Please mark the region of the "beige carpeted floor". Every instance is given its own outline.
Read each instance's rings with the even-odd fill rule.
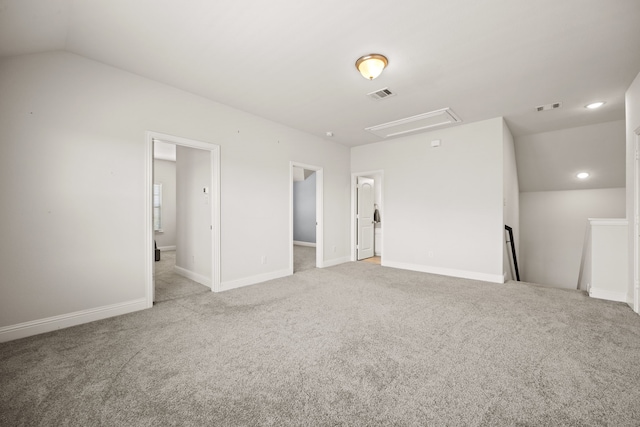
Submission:
[[[581,292],[547,288],[521,283],[496,284],[399,270],[358,262],[322,269],[309,269],[288,277],[221,293],[204,292],[159,302],[151,309],[0,345],[0,425],[5,426],[339,426],[636,426],[640,425],[640,317],[623,304],[592,299]]]
[[[293,245],[294,257],[294,273],[305,271],[316,268],[316,247],[311,247],[299,245]]]
[[[155,302],[160,302],[183,297],[200,293],[211,292],[210,288],[180,275],[174,272],[176,257],[176,251],[163,251],[161,254],[161,260],[155,263],[154,279],[155,283]]]

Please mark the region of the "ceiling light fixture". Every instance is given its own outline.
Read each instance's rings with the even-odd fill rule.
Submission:
[[[580,179],[585,179],[589,177],[590,176],[589,173],[585,172],[581,172],[577,174],[576,177]]]
[[[388,59],[384,56],[380,54],[370,54],[361,57],[355,62],[356,67],[365,78],[369,80],[372,80],[379,76],[388,64]]]
[[[591,103],[585,106],[585,108],[590,109],[596,109],[604,105],[606,103],[604,102],[593,102],[595,103]]]

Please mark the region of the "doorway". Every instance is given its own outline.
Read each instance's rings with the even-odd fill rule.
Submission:
[[[352,174],[351,191],[352,208],[351,221],[351,261],[365,261],[377,264],[382,264],[383,251],[383,228],[382,224],[383,196],[383,170],[377,170]]]
[[[187,195],[199,205],[208,205],[204,215],[200,215],[197,222],[208,232],[204,241],[206,246],[201,252],[205,254],[204,264],[210,267],[208,277],[201,277],[197,280],[210,287],[213,292],[220,292],[220,162],[220,147],[214,144],[148,131],[146,135],[146,151],[147,155],[146,170],[146,213],[145,217],[146,231],[145,241],[148,248],[145,276],[145,295],[147,307],[152,307],[154,299],[154,279],[155,259],[154,226],[153,214],[154,208],[154,143],[159,142],[175,145],[177,150],[182,150],[187,157],[195,156],[199,159],[190,159],[204,164],[204,168],[198,168],[206,171],[206,177],[200,177],[198,184],[198,193],[195,197]],[[195,255],[189,255],[196,263]],[[196,232],[201,234],[202,230]]]
[[[323,268],[323,232],[323,169],[317,166],[294,162],[290,162],[290,234],[289,239],[290,257],[289,266],[290,274],[310,268]]]

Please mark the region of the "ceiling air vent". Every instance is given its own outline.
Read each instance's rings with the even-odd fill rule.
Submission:
[[[369,97],[375,100],[380,100],[388,98],[397,95],[391,91],[387,88],[384,88],[367,94]]]
[[[555,102],[557,103],[548,104],[536,107],[536,111],[538,111],[538,112],[550,110],[560,108],[562,107],[562,102]]]
[[[449,107],[442,109],[410,117],[366,128],[365,130],[383,138],[397,136],[409,133],[416,132],[439,126],[463,122]]]

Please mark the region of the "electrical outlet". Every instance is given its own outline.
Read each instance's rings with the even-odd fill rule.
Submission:
[[[261,262],[263,265],[266,264],[267,260],[267,257],[263,255],[261,259]]]
[[[333,246],[333,252],[335,253],[337,251],[337,247],[335,246]]]
[[[428,251],[427,255],[429,259],[430,258],[433,258],[434,256],[434,252],[432,251]]]

